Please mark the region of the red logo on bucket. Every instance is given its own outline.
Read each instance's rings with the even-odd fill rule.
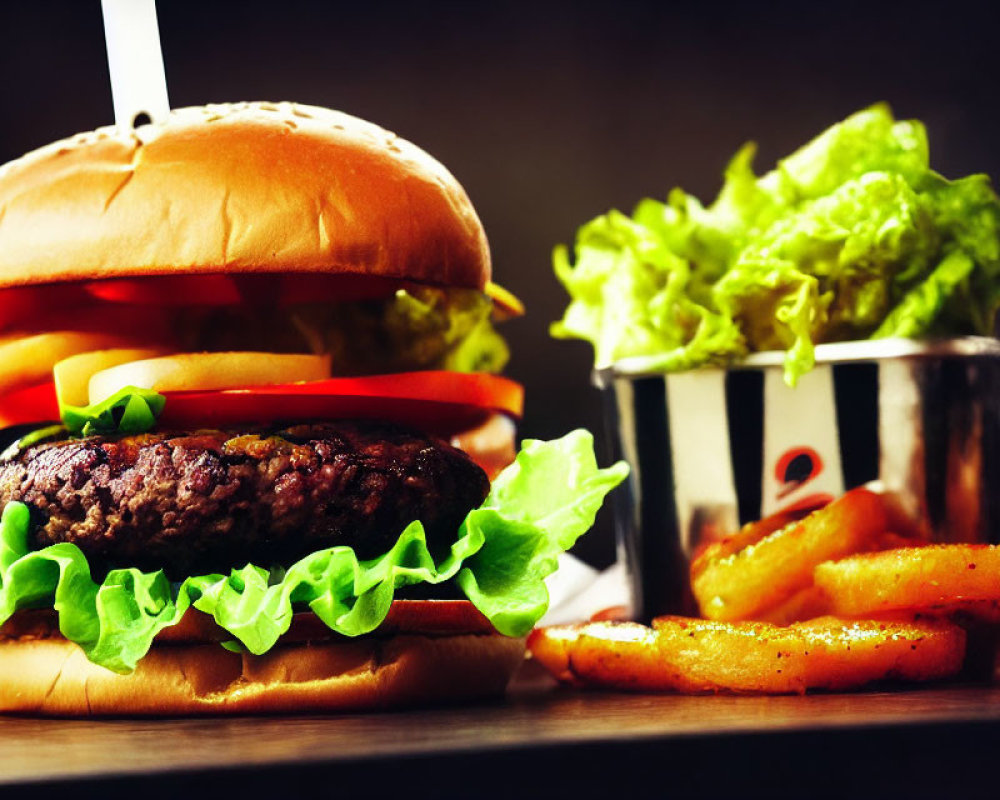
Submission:
[[[775,468],[775,478],[782,486],[777,497],[783,497],[817,476],[823,471],[823,463],[821,457],[812,447],[800,446],[787,450],[779,459]]]
[[[783,499],[820,475],[824,467],[822,458],[812,447],[798,446],[789,449],[779,458],[775,466],[775,478],[780,487],[775,498]],[[826,493],[815,493],[795,500],[782,511],[801,510],[817,508],[831,501],[833,497]]]

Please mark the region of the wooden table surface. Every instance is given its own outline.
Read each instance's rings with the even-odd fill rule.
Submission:
[[[675,696],[580,692],[559,688],[532,674],[517,681],[505,700],[457,707],[361,714],[256,718],[148,720],[46,720],[0,716],[0,798],[15,796],[117,797],[238,796],[232,792],[276,792],[289,797],[293,787],[316,784],[375,797],[613,797],[624,791],[633,796],[845,796],[946,796],[959,787],[963,797],[996,796],[993,766],[1000,758],[1000,687],[961,686],[792,697]]]

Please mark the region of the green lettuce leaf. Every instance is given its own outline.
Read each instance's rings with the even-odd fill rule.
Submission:
[[[127,385],[101,402],[84,407],[61,405],[60,413],[63,424],[70,433],[77,436],[88,436],[96,434],[133,434],[142,433],[152,429],[165,404],[165,398],[154,391]]]
[[[871,338],[905,337],[917,336],[929,329],[950,297],[968,277],[976,265],[967,253],[959,250],[951,253],[939,264],[923,282],[916,285],[892,310],[873,334]]]
[[[30,510],[21,503],[8,503],[0,520],[0,624],[18,609],[52,607],[58,613],[60,632],[80,645],[90,660],[120,674],[133,670],[159,631],[177,623],[190,606],[208,614],[244,648],[255,655],[268,651],[288,629],[294,611],[310,608],[333,632],[354,637],[374,630],[386,616],[397,588],[421,582],[436,584],[453,578],[501,634],[524,636],[547,610],[548,597],[543,580],[556,569],[556,557],[589,528],[606,494],[628,475],[623,462],[606,469],[597,468],[591,434],[576,431],[552,442],[526,441],[514,464],[498,476],[484,505],[468,514],[449,553],[437,564],[428,550],[422,525],[417,520],[406,527],[391,550],[375,560],[359,561],[350,547],[335,547],[317,551],[282,570],[250,565],[225,575],[194,576],[172,585],[161,572],[144,573],[136,569],[114,569],[99,584],[93,580],[85,555],[74,544],[62,543],[32,551],[29,544]]]
[[[468,515],[462,529],[483,542],[482,547],[466,559],[456,581],[465,594],[501,633],[513,636],[525,635],[547,610],[549,597],[543,579],[557,570],[557,555],[570,548],[590,528],[606,494],[627,477],[628,469],[623,461],[601,471],[597,466],[590,433],[578,429],[559,440],[548,442],[525,440],[514,464],[498,475],[483,506]]]
[[[895,120],[885,105],[861,111],[823,133],[759,178],[753,172],[754,145],[744,146],[729,163],[719,197],[708,207],[676,188],[665,203],[644,199],[630,218],[615,210],[584,225],[577,234],[574,263],[565,247],[555,249],[554,271],[572,298],[563,319],[551,327],[555,337],[584,339],[593,343],[598,368],[629,358],[629,367],[670,371],[730,363],[751,351],[785,350],[785,379],[791,384],[813,365],[815,343],[894,335],[911,337],[991,332],[1000,299],[1000,203],[986,176],[976,175],[950,182],[930,169],[926,132],[920,122]]]
[[[290,307],[291,322],[314,352],[330,354],[338,374],[345,375],[440,369],[455,371],[500,373],[510,354],[506,344],[491,323],[492,303],[483,293],[470,289],[415,287],[397,290],[391,297],[346,303],[304,304]]]

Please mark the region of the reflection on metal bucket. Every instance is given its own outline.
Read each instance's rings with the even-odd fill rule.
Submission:
[[[595,382],[603,389],[617,457],[625,458],[633,468],[626,491],[616,492],[616,522],[620,556],[631,574],[634,616],[645,619],[660,613],[693,611],[687,580],[689,558],[698,546],[735,530],[739,525],[780,510],[816,506],[852,487],[875,481],[894,494],[933,541],[1000,541],[1000,343],[991,338],[970,337],[932,342],[889,340],[832,344],[816,347],[817,365],[793,390],[782,381],[782,353],[758,353],[733,368],[667,375],[631,372],[627,361],[595,373]]]

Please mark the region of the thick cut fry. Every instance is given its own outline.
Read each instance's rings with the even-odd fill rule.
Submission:
[[[807,648],[801,637],[790,629],[759,622],[731,623],[675,617],[660,617],[653,622],[657,637],[657,653],[662,662],[670,664],[678,678],[676,690],[684,692],[714,692],[723,691],[776,694],[803,693],[808,687],[804,658]]]
[[[732,621],[756,619],[788,600],[798,592],[812,586],[814,568],[822,562],[880,548],[896,518],[888,500],[866,489],[860,488],[851,491],[829,505],[734,552],[728,544],[708,548],[692,566],[691,585],[702,615],[711,619]]]
[[[617,646],[609,643],[615,642],[626,648],[632,643],[642,643],[641,647],[635,650],[636,654],[655,653],[655,634],[653,630],[637,623],[599,621],[576,624],[550,626],[533,630],[526,641],[533,658],[539,662],[558,680],[574,684],[583,684],[577,678],[570,663],[580,646],[581,638],[592,637],[599,642],[607,642],[609,650]]]
[[[963,624],[970,622],[983,622],[993,625],[1000,625],[1000,599],[990,600],[964,600],[955,600],[921,609],[920,613],[925,615],[946,616],[951,620]],[[996,630],[999,635],[1000,630]]]
[[[858,555],[818,565],[815,571],[815,582],[829,598],[834,613],[857,616],[899,611],[926,611],[945,615],[953,610],[986,617],[996,612],[990,601],[1000,600],[1000,548],[993,545],[939,544],[920,547],[908,547]]]
[[[580,685],[641,691],[716,692],[779,694],[802,693],[809,689],[853,689],[879,679],[928,680],[947,677],[959,671],[965,651],[965,633],[960,627],[940,620],[904,621],[850,621],[827,617],[786,627],[754,622],[733,623],[665,616],[654,620],[653,629],[633,623],[589,623],[536,630],[527,641],[533,656],[558,679]]]
[[[748,547],[756,544],[767,536],[804,518],[807,514],[798,514],[779,512],[744,525],[735,533],[726,536],[721,540],[704,545],[695,552],[691,562],[692,574],[699,573],[711,563],[735,554]]]
[[[816,586],[810,586],[797,592],[789,598],[781,603],[756,615],[755,621],[765,622],[782,626],[831,614],[830,603],[824,592]]]
[[[800,633],[807,644],[806,665],[807,687],[839,690],[854,688],[882,679],[925,681],[948,677],[959,673],[965,655],[966,633],[961,627],[942,620],[881,621],[873,620],[845,620],[834,617],[823,617],[792,625],[789,629]]]
[[[820,586],[812,585],[800,590],[784,601],[755,615],[755,621],[767,622],[777,625],[786,625],[833,614],[834,609],[829,597]],[[1000,602],[989,608],[985,602],[954,609],[950,608],[946,611],[962,611],[965,617],[972,617],[982,620],[990,619],[1000,621]],[[888,533],[878,539],[879,544],[889,547],[906,545],[913,540]],[[912,614],[905,614],[903,618],[908,619],[912,618]],[[948,615],[945,611],[941,611],[941,616]]]

